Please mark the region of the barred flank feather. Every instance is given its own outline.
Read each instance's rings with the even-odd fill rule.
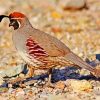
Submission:
[[[33,41],[32,37],[31,39],[31,36],[27,39],[26,44],[26,45],[29,55],[30,55],[34,57],[38,57],[37,58],[40,56],[47,56],[47,54],[45,50],[41,47],[37,44],[39,43],[35,43],[35,41]]]

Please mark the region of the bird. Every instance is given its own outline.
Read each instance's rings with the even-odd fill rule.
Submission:
[[[12,39],[13,43],[19,54],[23,59],[29,66],[29,70],[28,77],[32,77],[34,73],[34,70],[41,69],[48,70],[48,72],[50,72],[52,68],[53,68],[58,65],[61,67],[64,66],[72,64],[74,64],[80,67],[81,68],[89,70],[94,76],[99,77],[100,75],[100,70],[97,69],[93,67],[84,61],[78,56],[69,49],[65,44],[55,37],[51,35],[33,27],[28,19],[28,17],[26,17],[26,15],[20,12],[13,12],[8,15],[9,16],[4,15],[0,15],[0,20],[1,22],[4,17],[9,18],[10,24],[9,22],[9,27],[12,26],[14,30],[14,33],[12,35]]]

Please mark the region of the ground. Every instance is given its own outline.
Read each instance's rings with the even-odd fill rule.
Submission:
[[[33,26],[56,37],[66,44],[70,49],[84,60],[85,60],[90,64],[94,66],[94,67],[100,64],[100,56],[98,57],[100,53],[100,1],[96,0],[87,0],[88,9],[84,8],[79,10],[71,10],[63,9],[60,4],[58,4],[59,0],[43,0],[41,3],[40,0],[8,0],[10,1],[5,0],[1,0],[0,3],[0,14],[3,14],[10,15],[8,14],[14,11],[19,11],[25,14],[26,14],[30,21]],[[28,86],[24,88],[19,87],[15,86],[13,86],[13,88],[11,83],[7,88],[5,84],[5,76],[7,80],[7,75],[11,79],[12,79],[19,76],[22,77],[25,75],[20,71],[25,70],[24,65],[25,63],[18,54],[15,49],[12,40],[13,28],[9,28],[8,26],[9,22],[8,19],[3,19],[2,23],[0,23],[0,75],[1,78],[0,81],[1,86],[3,84],[0,89],[0,100],[54,100],[56,99],[61,100],[71,100],[75,99],[80,100],[99,100],[100,98],[100,84],[99,79],[98,79],[93,76],[92,76],[90,72],[84,69],[80,69],[72,67],[68,68],[64,67],[60,69],[54,69],[52,73],[52,82],[54,82],[54,88],[46,86],[47,85],[41,85],[46,83],[47,79],[43,80],[40,80],[44,77],[48,76],[43,74],[42,75],[40,74],[41,70],[40,71],[36,71],[35,76],[34,85]],[[27,81],[26,84],[30,84]]]

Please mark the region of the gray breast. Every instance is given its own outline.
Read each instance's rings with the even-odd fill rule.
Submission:
[[[26,41],[28,36],[25,36],[26,34],[15,32],[13,35],[13,42],[15,46],[15,47],[17,50],[19,54],[25,61],[26,62],[31,65],[35,67],[36,66],[37,67],[41,65],[42,63],[34,58],[29,56],[28,52],[27,54]]]

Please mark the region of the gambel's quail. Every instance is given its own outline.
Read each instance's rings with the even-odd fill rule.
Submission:
[[[49,70],[57,65],[64,66],[69,65],[73,63],[82,68],[89,70],[94,75],[97,77],[99,77],[100,73],[100,70],[97,69],[91,66],[84,61],[70,50],[66,45],[56,38],[46,33],[34,28],[29,21],[27,17],[23,14],[19,12],[14,12],[9,15],[10,16],[2,15],[0,17],[0,21],[5,17],[9,18],[10,22],[9,26],[13,26],[14,30],[13,37],[13,42],[17,50],[21,57],[25,60],[27,64],[31,66],[32,67],[28,67],[31,69],[29,73],[29,77],[31,77],[33,75],[34,69],[45,69]],[[70,63],[71,61],[72,63]]]

